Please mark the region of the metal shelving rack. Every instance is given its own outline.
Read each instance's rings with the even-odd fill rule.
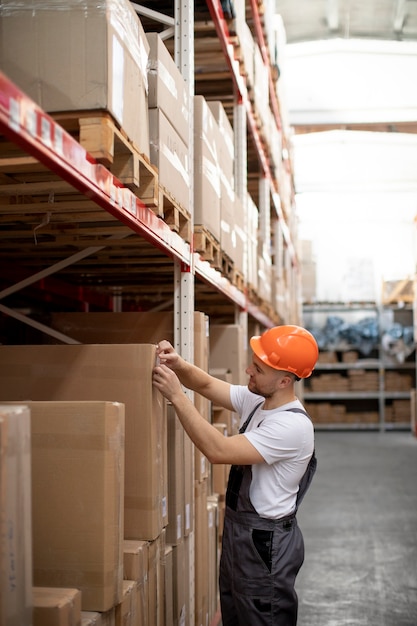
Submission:
[[[17,145],[31,158],[36,159],[57,176],[114,217],[119,222],[170,258],[175,264],[174,303],[179,319],[184,315],[188,318],[187,325],[181,318],[179,326],[184,329],[189,326],[189,303],[193,300],[194,279],[198,279],[212,288],[219,296],[234,304],[236,319],[242,320],[242,314],[252,316],[255,322],[265,327],[273,325],[272,320],[241,290],[192,250],[192,246],[174,232],[112,174],[86,152],[82,146],[51,117],[32,101],[7,77],[7,76],[0,74],[0,132]],[[296,268],[297,260],[290,233],[283,214],[278,193],[274,187],[267,157],[256,127],[251,103],[237,62],[234,58],[228,30],[219,1],[207,0],[207,5],[216,27],[220,42],[227,57],[236,92],[236,116],[244,120],[237,131],[246,134],[246,121],[255,142],[262,170],[262,177],[267,181],[283,238],[292,263]],[[175,15],[174,24],[176,61],[191,88],[193,72],[193,7],[182,0],[175,0]],[[0,292],[1,299],[53,274],[105,246],[107,241],[103,237],[98,246],[90,246],[49,266]],[[259,19],[257,4],[253,2],[252,10],[261,49],[267,63],[265,45]],[[41,324],[37,324],[27,316],[18,314],[1,304],[3,312],[47,332],[51,332]],[[271,82],[271,103],[276,116],[279,112],[276,97]],[[237,153],[238,168],[243,172],[246,167],[245,155]],[[178,345],[189,345],[189,341],[183,341],[178,337]],[[246,141],[246,137],[237,137],[237,143]],[[120,235],[113,235],[109,240]]]
[[[361,358],[354,362],[320,363],[316,365],[315,372],[319,375],[323,373],[346,373],[356,370],[375,371],[378,375],[378,389],[370,391],[312,391],[308,389],[304,391],[304,401],[309,402],[347,403],[354,401],[372,402],[378,409],[379,419],[377,423],[370,423],[358,421],[354,423],[342,423],[336,422],[318,423],[314,426],[318,429],[333,429],[344,428],[363,430],[376,430],[385,431],[399,429],[407,429],[411,426],[409,422],[391,422],[386,419],[386,412],[387,402],[395,400],[411,400],[411,391],[386,390],[386,373],[391,371],[400,372],[411,372],[415,387],[415,361],[402,363],[396,363],[392,361],[388,361],[382,350],[380,341],[377,347],[377,358]],[[304,314],[308,317],[308,313],[327,313],[344,315],[361,312],[366,315],[373,314],[379,326],[382,313],[387,307],[381,306],[371,303],[354,305],[344,304],[330,304],[314,307],[304,306]],[[354,350],[355,346],[345,348]]]

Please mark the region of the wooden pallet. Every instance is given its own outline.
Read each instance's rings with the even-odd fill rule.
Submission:
[[[220,245],[216,238],[202,225],[194,225],[194,250],[200,254],[203,260],[208,261],[214,268],[221,270],[222,266],[222,262]]]
[[[232,284],[239,289],[239,290],[243,292],[244,291],[246,286],[246,282],[244,276],[240,271],[235,268],[234,267],[233,273],[231,279]]]
[[[186,242],[191,243],[191,228],[192,224],[191,219],[191,214],[178,203],[175,200],[170,192],[160,185],[159,188],[158,215],[163,218],[173,231],[177,232]]]
[[[147,156],[140,153],[119,127],[109,113],[104,111],[93,111],[77,112],[59,113],[53,115],[54,119],[68,132],[73,135],[86,151],[94,158],[112,172],[116,178],[132,191],[146,206],[155,207],[159,201],[158,190],[158,176],[157,169],[151,165]]]

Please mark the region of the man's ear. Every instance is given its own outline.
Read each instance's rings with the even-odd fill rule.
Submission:
[[[280,382],[280,386],[283,388],[287,388],[289,386],[293,383],[293,379],[291,375],[287,374],[283,376]]]

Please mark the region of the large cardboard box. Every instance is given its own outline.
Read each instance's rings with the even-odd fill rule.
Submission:
[[[124,538],[150,540],[158,537],[166,523],[166,485],[164,472],[166,453],[166,432],[165,403],[152,384],[152,371],[155,361],[155,345],[144,344],[92,345],[0,346],[0,399],[9,400],[101,400],[125,404],[125,426],[126,430],[125,459]]]
[[[124,406],[118,403],[104,402],[28,402],[31,414],[32,460],[33,560],[34,584],[39,587],[63,587],[80,589],[82,593],[82,609],[86,611],[107,611],[122,600],[123,564],[124,446],[125,436]]]
[[[53,3],[5,0],[0,6],[0,64],[2,71],[47,112],[98,110],[108,110],[141,152],[149,156],[149,140],[147,118],[147,76],[146,69],[149,47],[139,18],[128,0],[104,0],[98,3],[93,0],[57,0]]]
[[[185,145],[189,146],[190,136],[190,123],[188,89],[185,80],[159,34],[155,33],[147,33],[146,35],[149,45],[148,76],[148,109],[160,108],[181,138]]]
[[[219,145],[219,128],[213,114],[209,108],[207,102],[203,96],[194,96],[194,223],[205,227],[220,244],[220,198],[221,192],[220,183],[219,156],[220,152]]]
[[[231,372],[233,384],[241,384],[246,385],[248,381],[248,377],[245,372],[247,365],[248,352],[242,327],[237,324],[211,324],[209,333],[210,355],[210,370],[223,368]]]
[[[32,548],[31,481],[30,422],[30,413],[27,406],[6,406],[0,405],[0,583],[0,626],[32,626]]]
[[[82,343],[125,343],[156,342],[165,339],[174,344],[174,312],[127,312],[123,313],[63,313],[53,314],[51,318],[52,327]],[[208,461],[193,445],[188,436],[184,433],[184,535],[187,536],[193,529],[193,487],[194,473],[198,481],[208,476]],[[207,371],[208,367],[208,319],[204,313],[196,311],[194,315],[194,363],[199,367]],[[210,403],[200,395],[194,393],[194,401],[197,408],[208,421],[210,417]]]
[[[33,592],[34,601],[33,618],[33,626],[81,626],[81,593],[78,589],[62,588],[34,587]]]
[[[151,163],[158,168],[159,181],[160,185],[164,188],[178,205],[189,212],[191,211],[190,202],[190,180],[189,169],[188,148],[176,130],[161,109],[149,109],[149,123],[150,157]]]

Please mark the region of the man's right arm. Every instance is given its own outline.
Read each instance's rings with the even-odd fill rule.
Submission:
[[[186,387],[202,395],[210,400],[215,404],[230,410],[234,410],[230,399],[230,384],[214,377],[208,373],[194,365],[187,362],[179,355],[168,341],[164,340],[157,345],[157,356],[161,364],[165,364],[176,373],[181,383]]]

